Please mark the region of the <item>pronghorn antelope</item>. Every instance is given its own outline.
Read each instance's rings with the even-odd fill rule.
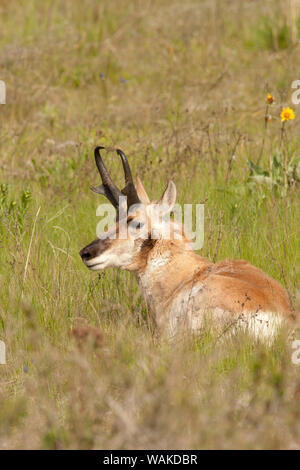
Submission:
[[[95,152],[95,159],[103,184],[91,190],[107,197],[119,214],[121,201],[127,198],[127,209],[123,210],[124,217],[117,215],[114,225],[79,252],[83,261],[90,270],[100,270],[109,267],[117,267],[134,273],[143,292],[151,314],[160,334],[172,336],[182,330],[199,330],[207,320],[219,327],[225,327],[229,324],[239,323],[257,337],[272,338],[280,324],[294,319],[294,311],[287,292],[278,282],[245,260],[230,260],[214,263],[200,256],[190,249],[184,226],[165,217],[172,211],[176,198],[176,186],[171,180],[160,199],[151,203],[138,175],[134,186],[130,167],[125,154],[120,150],[116,150],[122,161],[126,184],[122,191],[114,184],[100,154],[101,147],[96,147]],[[125,238],[119,236],[123,225],[131,228]],[[162,236],[167,223],[171,224],[170,234],[168,238]]]

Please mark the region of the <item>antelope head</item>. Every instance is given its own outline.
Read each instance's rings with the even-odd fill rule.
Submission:
[[[105,196],[115,208],[117,212],[115,223],[95,240],[81,250],[80,255],[85,265],[91,270],[98,270],[110,267],[116,267],[138,272],[145,260],[145,256],[162,236],[173,238],[175,232],[183,232],[182,226],[176,226],[169,216],[174,206],[176,199],[176,188],[174,183],[170,180],[161,198],[152,204],[141,181],[137,175],[135,187],[128,161],[124,153],[118,149],[117,154],[121,157],[125,179],[125,187],[121,190],[115,185],[103,161],[99,151],[105,147],[95,147],[95,161],[102,180],[102,185],[91,189],[95,192]]]

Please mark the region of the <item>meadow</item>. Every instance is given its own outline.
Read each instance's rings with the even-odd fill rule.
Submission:
[[[159,197],[170,178],[176,183],[179,203],[205,203],[205,239],[200,254],[215,261],[229,258],[246,259],[284,284],[299,312],[300,128],[300,107],[292,103],[292,81],[299,79],[300,19],[297,2],[246,0],[110,0],[26,0],[0,0],[0,79],[6,83],[6,105],[0,105],[0,339],[6,343],[6,365],[0,365],[0,449],[48,449],[300,449],[300,369],[291,361],[292,347],[283,334],[270,348],[241,334],[222,341],[210,327],[198,336],[173,345],[157,337],[133,275],[119,270],[90,273],[80,260],[79,250],[96,237],[97,207],[105,198],[92,193],[89,187],[100,183],[93,156],[95,145],[121,148],[127,154],[134,173],[138,173],[152,199]],[[119,159],[109,152],[106,161],[116,181],[121,185],[123,176]],[[295,118],[281,123],[282,106],[294,109]],[[275,102],[266,104],[268,92]]]

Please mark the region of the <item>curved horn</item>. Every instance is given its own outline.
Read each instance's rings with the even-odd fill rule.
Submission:
[[[129,183],[134,184],[132,175],[129,164],[127,158],[122,150],[118,149],[117,150],[116,149],[117,153],[121,158],[124,172],[125,177],[125,181],[126,185]]]
[[[123,195],[122,193],[113,182],[105,165],[100,154],[100,150],[105,149],[105,147],[99,146],[95,148],[94,152],[96,164],[100,174],[103,184],[101,187],[96,188],[92,188],[94,191],[105,195],[116,208],[119,204],[119,197]]]
[[[122,150],[118,149],[116,150],[117,154],[121,157],[125,178],[125,186],[122,190],[122,193],[126,195],[128,199],[128,209],[131,205],[135,204],[139,204],[141,202],[139,198],[134,184],[132,175],[130,167],[126,156]]]

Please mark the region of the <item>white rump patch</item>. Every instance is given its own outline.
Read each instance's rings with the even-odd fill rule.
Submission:
[[[173,302],[169,317],[169,331],[170,337],[174,337],[179,331],[189,330],[197,334],[205,325],[218,328],[217,329],[224,338],[237,334],[241,331],[247,332],[254,339],[270,344],[275,340],[280,331],[284,323],[284,318],[280,315],[273,312],[249,312],[238,315],[235,315],[218,307],[206,310],[194,303],[203,288],[200,283],[192,288],[189,293],[186,292],[179,294]]]
[[[253,314],[249,313],[245,314],[239,316],[236,323],[236,327],[238,328],[242,327],[243,330],[246,331],[257,340],[261,340],[265,342],[271,342],[275,339],[279,332],[279,331],[283,324],[283,317],[275,313],[271,312],[258,312]]]

